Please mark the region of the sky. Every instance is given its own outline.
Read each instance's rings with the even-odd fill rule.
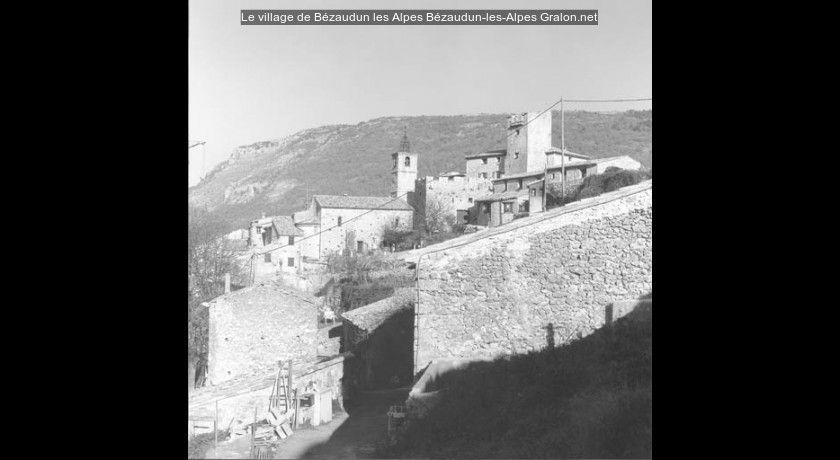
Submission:
[[[488,0],[355,0],[189,0],[189,140],[206,142],[189,150],[189,186],[195,185],[216,164],[226,160],[237,146],[284,137],[305,129],[334,124],[355,124],[379,117],[543,111],[559,99],[627,99],[652,97],[652,0],[597,0],[579,1],[535,0],[508,1]],[[305,25],[242,26],[238,20],[241,9],[598,9],[598,26],[543,26],[389,25],[367,26]],[[566,110],[638,110],[651,108],[651,101],[622,103],[565,103]]]

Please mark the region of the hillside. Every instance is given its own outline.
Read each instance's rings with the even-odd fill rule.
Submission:
[[[261,142],[237,148],[228,160],[218,165],[198,184],[189,190],[190,204],[214,210],[234,227],[243,227],[262,212],[270,214],[290,214],[307,206],[305,196],[315,194],[388,195],[390,185],[390,155],[399,145],[404,125],[408,128],[412,151],[419,155],[419,176],[465,170],[464,155],[488,148],[503,148],[506,143],[500,139],[506,135],[507,114],[480,114],[456,116],[385,117],[351,125],[332,125],[305,130],[279,140]],[[598,158],[626,154],[652,168],[652,111],[633,111],[614,113],[572,111],[566,113],[566,145],[568,149]],[[553,115],[553,144],[560,146],[560,113],[555,111]]]

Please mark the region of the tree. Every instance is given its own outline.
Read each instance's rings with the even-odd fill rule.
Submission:
[[[232,278],[238,276],[239,271],[234,252],[224,236],[229,230],[227,223],[205,209],[191,208],[189,212],[188,231],[188,264],[189,276],[188,299],[189,370],[189,390],[194,389],[197,371],[203,368],[207,360],[209,329],[208,310],[200,305],[216,297],[224,292],[225,274],[230,273]]]
[[[448,203],[438,196],[431,196],[426,199],[424,219],[426,228],[429,233],[436,233],[449,231],[454,223],[455,217]]]

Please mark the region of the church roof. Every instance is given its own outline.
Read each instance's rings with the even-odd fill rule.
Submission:
[[[402,199],[397,199],[389,197],[340,196],[322,195],[316,195],[312,198],[323,208],[371,209],[396,210],[414,210],[411,206]]]

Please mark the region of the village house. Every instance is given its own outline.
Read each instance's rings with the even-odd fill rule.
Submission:
[[[275,281],[270,281],[225,294],[203,304],[209,311],[208,381],[212,385],[238,378],[270,371],[276,368],[278,360],[293,360],[296,365],[304,365],[315,362],[317,357],[318,298]]]
[[[264,215],[260,218],[251,222],[248,244],[252,252],[249,263],[253,264],[252,270],[256,278],[262,278],[280,273],[299,273],[301,269],[301,254],[300,245],[295,243],[305,235],[302,230],[297,228],[291,216],[278,216],[268,217]]]
[[[512,221],[515,217],[543,211],[544,175],[548,175],[549,184],[562,183],[568,193],[589,176],[603,173],[609,166],[637,170],[642,168],[642,164],[628,156],[622,156],[594,159],[589,156],[551,146],[551,111],[541,114],[530,112],[509,116],[508,125],[507,149],[490,151],[467,156],[467,174],[482,178],[491,177],[492,193],[475,199],[467,218],[470,222],[478,225],[494,227]],[[565,182],[562,178],[565,170]]]
[[[314,235],[303,248],[303,256],[319,259],[331,253],[341,253],[345,251],[362,252],[374,248],[378,248],[382,242],[383,230],[388,227],[408,230],[412,229],[414,209],[402,199],[395,199],[387,197],[339,196],[323,195],[315,195],[306,211],[294,214],[295,224],[304,230],[304,236]]]

